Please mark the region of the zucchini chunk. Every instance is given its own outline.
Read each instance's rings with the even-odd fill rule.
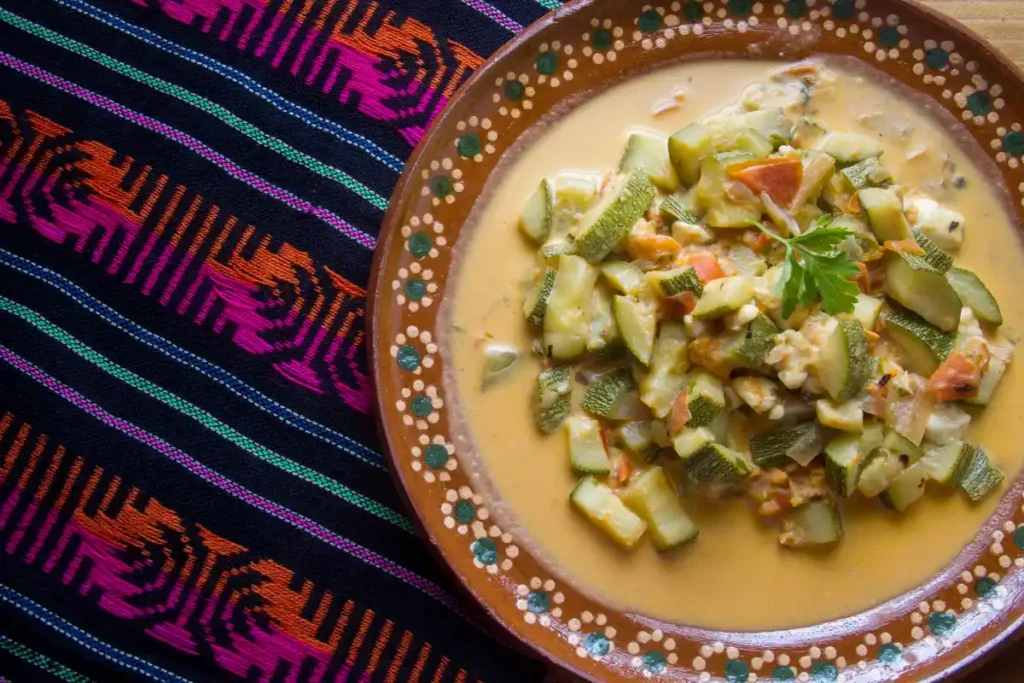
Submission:
[[[623,261],[609,261],[600,266],[601,273],[607,281],[618,293],[631,296],[638,296],[643,290],[645,286],[645,280],[643,272],[631,263]]]
[[[1003,320],[998,302],[979,278],[973,273],[963,268],[953,267],[946,272],[946,278],[964,305],[973,311],[978,320],[996,326],[1001,325]]]
[[[644,520],[651,532],[655,548],[662,552],[673,549],[697,538],[699,531],[697,527],[687,515],[675,490],[661,467],[654,466],[632,479],[627,488],[623,497],[624,504]]]
[[[699,298],[705,289],[695,269],[689,265],[680,268],[664,271],[651,271],[646,274],[646,280],[656,294],[663,298],[671,298],[688,292]]]
[[[710,373],[698,368],[691,373],[687,385],[687,404],[691,417],[686,426],[691,429],[708,425],[725,409],[726,404],[723,384],[721,380]]]
[[[883,150],[876,140],[868,135],[852,132],[829,132],[815,145],[815,149],[835,158],[838,163],[846,165],[864,161],[870,158],[877,158],[882,154]]]
[[[864,414],[861,401],[855,399],[842,403],[837,403],[828,399],[820,399],[815,402],[815,410],[818,421],[823,426],[847,432],[854,432],[858,434],[862,431]]]
[[[892,189],[872,188],[866,188],[857,192],[857,197],[867,217],[868,223],[879,242],[903,240],[912,237],[910,226],[903,212],[901,200]]]
[[[701,174],[701,160],[704,156],[713,152],[713,135],[711,129],[703,123],[696,122],[688,125],[670,137],[668,143],[669,157],[680,179],[684,185],[691,186],[697,183]]]
[[[722,317],[738,310],[753,299],[755,287],[753,278],[748,276],[733,276],[710,281],[704,286],[702,295],[692,313],[694,318],[700,320],[710,320]]]
[[[662,449],[654,440],[652,432],[652,424],[648,421],[630,421],[620,425],[617,431],[619,439],[626,449],[647,462],[653,462],[660,454]]]
[[[578,256],[564,255],[559,258],[559,267],[553,288],[548,299],[547,308],[543,318],[544,348],[552,358],[564,360],[575,358],[585,352],[589,334],[590,312],[593,292],[599,271]]]
[[[670,226],[676,222],[681,222],[697,226],[700,222],[699,218],[690,211],[677,196],[672,195],[667,197],[659,204],[658,211],[665,225]]]
[[[856,488],[866,497],[870,498],[879,496],[904,469],[897,456],[879,447],[870,453],[862,469]]]
[[[852,318],[860,323],[865,331],[874,331],[880,313],[884,302],[881,300],[862,293],[858,293],[852,314]]]
[[[689,338],[684,325],[678,321],[664,321],[654,346],[648,373],[640,380],[640,400],[648,406],[656,417],[663,418],[667,416],[679,394],[687,384],[686,374],[690,366],[688,351]]]
[[[742,376],[732,379],[731,384],[733,389],[745,404],[758,414],[764,414],[770,412],[775,406],[780,404],[783,395],[777,383],[769,378],[754,376]]]
[[[637,360],[645,366],[649,365],[653,352],[658,323],[657,316],[657,308],[653,301],[645,298],[639,300],[629,296],[619,295],[615,297],[613,307],[616,323],[626,346]]]
[[[484,353],[484,362],[482,386],[485,389],[499,382],[509,374],[520,358],[520,351],[513,347],[505,345],[492,345],[485,346]]]
[[[668,149],[668,139],[647,133],[632,133],[628,139],[624,153],[619,165],[619,172],[628,174],[638,170],[643,171],[654,184],[662,191],[668,193],[675,192],[679,186],[679,180],[671,162]]]
[[[528,198],[519,221],[519,226],[521,230],[528,238],[537,243],[543,243],[551,233],[554,220],[554,187],[550,180],[543,178],[537,188]]]
[[[998,385],[1006,371],[1007,367],[1007,363],[997,358],[990,358],[988,367],[982,377],[977,394],[973,397],[966,400],[968,404],[985,406],[990,403]]]
[[[960,487],[964,490],[973,502],[978,502],[999,485],[1004,479],[1004,474],[990,463],[988,456],[982,448],[977,447],[975,452],[960,483]]]
[[[607,419],[615,419],[620,413],[619,408],[636,390],[636,385],[630,370],[625,368],[621,368],[605,373],[592,382],[585,392],[581,402],[581,407],[590,414]]]
[[[540,277],[526,297],[524,303],[523,311],[528,323],[537,326],[542,325],[551,295],[556,281],[557,270],[546,266]]]
[[[673,448],[679,458],[685,462],[701,450],[715,442],[715,437],[712,431],[706,427],[701,427],[694,429],[683,429],[673,440]]]
[[[621,336],[614,318],[613,307],[613,298],[606,288],[598,287],[594,290],[592,297],[587,350],[597,358],[604,359],[615,357],[622,348]]]
[[[575,241],[579,254],[591,263],[597,263],[604,259],[621,241],[649,207],[656,193],[656,189],[645,172],[638,170],[629,175],[621,175],[614,180],[600,201],[581,218]]]
[[[823,345],[815,364],[817,375],[822,385],[833,399],[839,402],[849,401],[862,391],[870,373],[870,367],[867,341],[864,329],[858,321],[840,320]]]
[[[805,465],[821,452],[828,438],[830,432],[817,424],[814,419],[793,425],[780,427],[758,434],[750,440],[749,447],[755,464],[762,468],[781,467],[794,462]]]
[[[760,311],[755,318],[742,331],[723,337],[725,343],[723,347],[724,357],[736,367],[754,370],[762,370],[766,369],[765,358],[775,345],[779,329],[772,320]]]
[[[839,171],[853,190],[859,190],[874,187],[884,187],[892,181],[892,176],[880,163],[877,157],[871,157]]]
[[[952,351],[956,336],[951,333],[945,333],[933,326],[911,311],[892,304],[881,315],[885,335],[896,345],[903,363],[910,371],[925,377],[930,377]]]
[[[830,440],[825,449],[826,478],[833,492],[840,498],[849,498],[855,490],[859,481],[862,469],[867,459],[867,454],[864,450],[863,435],[845,432],[835,436]]]
[[[953,441],[945,445],[932,447],[927,452],[922,460],[928,473],[929,478],[947,487],[958,487],[963,480],[976,453],[977,448],[971,444],[960,441]]]
[[[535,415],[538,427],[541,432],[548,434],[555,432],[568,415],[570,411],[571,391],[570,370],[569,366],[556,366],[540,373],[537,380],[535,399]]]
[[[942,250],[930,240],[920,230],[913,230],[913,236],[918,245],[925,251],[924,260],[936,270],[942,274],[946,274],[952,266],[953,262],[953,257]]]
[[[602,437],[600,423],[595,419],[584,416],[575,415],[569,417],[565,423],[568,440],[571,466],[573,471],[584,474],[609,474],[611,467],[611,462]]]
[[[917,462],[898,474],[886,490],[880,494],[879,498],[886,507],[898,512],[902,512],[924,495],[928,474],[927,466],[922,462]]]
[[[761,202],[755,198],[749,202],[738,203],[730,199],[725,190],[727,176],[726,167],[739,162],[752,160],[754,155],[742,152],[729,152],[705,156],[701,161],[700,181],[697,185],[696,195],[700,208],[705,211],[704,222],[709,226],[717,228],[748,228],[750,221],[759,219],[762,212]]]
[[[600,529],[619,545],[628,548],[634,547],[646,531],[647,526],[643,519],[627,508],[620,498],[608,487],[597,482],[594,477],[586,476],[579,481],[570,496],[571,504],[593,524]]]
[[[687,475],[699,484],[717,484],[729,486],[740,483],[751,473],[752,469],[751,465],[744,454],[713,442],[691,456],[687,462]]]
[[[886,263],[886,272],[885,290],[888,295],[904,307],[913,311],[929,323],[944,332],[955,331],[958,327],[962,305],[961,300],[943,274],[930,265],[924,258],[906,254],[891,254]]]
[[[783,532],[780,538],[780,545],[797,548],[803,547],[832,544],[841,540],[843,536],[843,526],[837,505],[829,501],[814,501],[789,513],[783,521]]]

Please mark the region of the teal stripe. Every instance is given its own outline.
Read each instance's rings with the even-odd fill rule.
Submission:
[[[70,683],[92,683],[92,680],[74,671],[60,663],[26,646],[0,634],[0,649],[54,676]]]
[[[561,7],[561,3],[556,0],[536,0],[537,4],[542,6],[549,10],[553,10]]]
[[[0,297],[0,310],[15,315],[64,346],[77,355],[105,372],[155,400],[196,421],[222,438],[255,457],[273,466],[336,496],[348,503],[382,519],[409,533],[415,533],[412,525],[406,517],[377,502],[314,470],[277,453],[245,436],[204,410],[111,361],[34,311],[5,297]]]
[[[0,8],[0,20],[37,37],[104,66],[117,73],[195,107],[208,114],[257,143],[281,155],[291,161],[321,176],[339,183],[381,211],[386,210],[389,201],[343,171],[320,161],[292,147],[278,138],[272,136],[237,116],[224,107],[186,89],[148,74],[81,43]]]

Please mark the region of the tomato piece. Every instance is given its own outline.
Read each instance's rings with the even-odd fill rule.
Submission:
[[[964,352],[958,351],[949,355],[929,379],[926,386],[927,390],[935,396],[939,401],[954,401],[967,399],[976,396],[979,388],[982,372],[982,368]]]
[[[684,258],[685,264],[693,267],[701,281],[705,283],[709,281],[726,277],[726,274],[719,263],[717,256],[709,252],[696,252],[688,255]]]
[[[914,239],[908,238],[907,239],[892,241],[892,240],[884,242],[883,248],[898,254],[903,254],[923,256],[927,253]]]
[[[692,417],[688,405],[688,397],[686,391],[682,391],[676,398],[670,411],[667,425],[669,430],[670,434],[676,434],[682,430]]]
[[[801,186],[803,174],[803,164],[799,159],[789,158],[771,158],[737,163],[727,167],[727,174],[746,185],[756,196],[766,192],[779,206],[790,206]]]
[[[681,250],[681,245],[672,236],[656,234],[637,234],[627,236],[624,242],[625,249],[632,259],[640,259],[654,263],[669,263],[677,257]]]
[[[861,291],[866,294],[869,293],[868,271],[866,265],[860,262],[854,262],[860,273],[853,279]]]
[[[631,461],[625,455],[620,455],[613,460],[611,477],[613,483],[620,487],[627,483],[633,471],[633,466]]]

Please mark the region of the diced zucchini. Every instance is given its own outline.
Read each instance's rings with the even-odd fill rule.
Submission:
[[[976,451],[959,485],[973,502],[978,502],[999,485],[1004,479],[1004,474],[990,463],[988,456],[982,448],[976,446]]]
[[[956,335],[942,332],[911,311],[894,305],[883,310],[881,317],[886,335],[897,347],[903,364],[912,372],[925,377],[931,376],[942,362],[952,351]]]
[[[605,373],[594,380],[587,389],[581,401],[581,407],[586,411],[601,418],[612,419],[618,414],[617,409],[626,398],[628,394],[635,392],[636,386],[631,371],[625,368],[620,368]]]
[[[814,501],[789,513],[783,521],[783,531],[779,541],[783,546],[799,548],[809,546],[827,545],[838,542],[843,538],[843,527],[838,507],[830,501]]]
[[[858,293],[852,314],[852,318],[861,324],[865,331],[873,331],[876,325],[884,302],[881,300],[862,293]]]
[[[897,475],[887,489],[880,494],[879,498],[886,507],[898,512],[902,512],[924,495],[928,475],[928,471],[925,463],[919,462],[912,465]]]
[[[694,318],[700,320],[710,320],[719,318],[738,310],[744,305],[752,300],[754,296],[754,278],[747,276],[733,276],[710,281],[704,287],[703,293],[692,313]]]
[[[526,236],[535,242],[542,243],[546,240],[551,232],[554,218],[554,186],[547,178],[541,180],[540,184],[528,199],[519,220],[519,227]]]
[[[532,289],[525,298],[523,310],[528,323],[537,326],[542,325],[551,295],[554,289],[557,273],[554,268],[546,267]]]
[[[870,373],[870,367],[867,343],[864,329],[859,322],[847,320],[838,320],[835,328],[824,343],[815,362],[815,367],[819,381],[833,399],[840,402],[849,401],[862,391]]]
[[[642,292],[645,286],[645,280],[643,272],[631,263],[623,261],[609,261],[600,266],[601,273],[612,287],[621,294],[637,296]]]
[[[649,178],[658,188],[667,193],[675,192],[679,186],[679,180],[670,160],[668,148],[668,139],[647,133],[632,133],[628,139],[624,153],[619,165],[619,172],[627,174],[637,170],[645,172]]]
[[[694,429],[684,429],[673,438],[673,448],[680,459],[686,461],[700,451],[711,444],[715,442],[715,437],[712,431],[706,427],[702,427]]]
[[[621,350],[621,336],[614,318],[613,309],[613,297],[605,287],[597,287],[594,291],[592,297],[587,350],[596,356],[601,358],[612,357],[616,351]]]
[[[595,419],[586,416],[574,415],[568,418],[565,423],[568,440],[571,467],[576,472],[584,474],[606,474],[610,472],[611,462],[604,443],[600,423]]]
[[[654,544],[657,550],[666,551],[682,545],[697,538],[699,530],[687,515],[675,490],[661,467],[651,467],[631,480],[623,497],[624,504],[645,520],[652,534]]]
[[[739,244],[734,244],[729,246],[728,251],[726,256],[736,270],[739,275],[758,277],[764,275],[767,270],[767,265],[765,259],[758,255],[745,245]]]
[[[953,488],[959,485],[965,476],[977,450],[976,446],[960,441],[953,441],[945,445],[934,446],[927,451],[921,462],[923,463],[927,471],[929,478],[947,487]]]
[[[853,190],[859,190],[872,187],[884,186],[892,181],[892,176],[880,163],[876,157],[872,157],[845,168],[840,172]]]
[[[699,206],[705,212],[704,221],[709,226],[719,228],[748,228],[750,221],[759,219],[762,211],[760,201],[754,199],[748,203],[735,203],[724,190],[727,178],[726,167],[733,164],[754,159],[753,155],[741,152],[730,152],[706,156],[702,159],[700,177],[696,194]]]
[[[860,162],[870,158],[881,156],[883,149],[876,139],[870,136],[854,132],[829,132],[815,145],[815,149],[833,157],[841,164],[845,165]]]
[[[595,173],[564,171],[554,176],[553,181],[555,193],[555,203],[557,209],[562,209],[569,213],[584,211],[596,198],[600,175]]]
[[[750,440],[749,447],[755,464],[762,468],[781,467],[796,462],[804,466],[821,452],[826,442],[828,432],[812,420],[797,424],[777,428],[758,434]]]
[[[664,199],[659,205],[658,210],[664,224],[670,226],[676,222],[682,222],[690,224],[699,224],[699,218],[689,210],[677,196],[672,195]]]
[[[687,462],[687,475],[699,484],[709,484],[732,485],[737,484],[744,480],[752,471],[751,465],[744,454],[713,442],[691,456]]]
[[[843,432],[835,436],[830,440],[825,449],[826,477],[830,486],[835,494],[841,498],[849,498],[856,489],[862,469],[867,457],[862,444],[863,435],[858,433]]]
[[[751,154],[756,158],[765,158],[773,151],[774,147],[771,141],[759,132],[750,128],[746,128],[741,130],[734,134],[730,140],[720,149],[723,151],[734,151],[745,152]]]
[[[793,131],[792,146],[802,149],[808,149],[818,142],[828,131],[815,122],[805,117],[802,117],[798,119]]]
[[[953,265],[953,257],[943,251],[923,233],[918,230],[914,230],[913,234],[915,241],[925,250],[924,260],[936,270],[945,275]]]
[[[892,189],[872,188],[866,188],[859,191],[857,196],[861,206],[867,215],[868,223],[879,242],[903,240],[912,237],[910,226],[904,215],[901,201],[896,193]]]
[[[934,200],[926,197],[917,197],[910,201],[914,227],[920,231],[940,248],[950,251],[957,251],[962,244],[965,228],[964,216],[956,212],[942,207]]]
[[[567,239],[553,239],[543,245],[540,251],[541,257],[544,263],[549,266],[557,266],[559,257],[564,254],[573,255],[577,254],[575,243],[571,240]]]
[[[801,184],[795,196],[788,209],[797,210],[809,203],[816,202],[819,196],[834,175],[835,159],[827,154],[811,150],[803,150],[800,155],[803,168]]]
[[[954,331],[958,327],[962,304],[954,289],[940,272],[936,270],[923,258],[906,254],[893,254],[887,257],[885,291],[889,296],[906,308],[912,310],[932,325],[945,332]]]
[[[781,107],[766,107],[766,108],[745,112],[732,117],[732,123],[739,129],[752,129],[769,140],[774,147],[789,143],[792,139],[793,131],[793,125]]]
[[[703,123],[696,122],[688,125],[670,137],[668,143],[668,147],[670,159],[680,179],[684,185],[691,186],[698,182],[701,172],[701,158],[713,152],[713,135],[711,129]]]
[[[599,271],[578,256],[564,255],[559,258],[559,268],[543,319],[544,347],[549,356],[558,359],[572,359],[585,352],[589,333],[590,310],[593,292]]]
[[[973,397],[966,400],[968,404],[985,406],[991,402],[993,395],[1007,368],[1007,364],[998,358],[992,357],[989,361],[988,367],[984,373],[980,382],[977,394]]]
[[[614,300],[613,308],[616,322],[625,344],[635,358],[645,366],[649,364],[652,356],[657,330],[657,308],[653,301],[646,298],[638,299],[623,295],[617,295]]]
[[[753,376],[735,377],[731,383],[732,387],[743,401],[758,414],[764,414],[769,412],[781,402],[781,392],[778,384],[774,381],[765,377]]]
[[[630,451],[647,462],[653,462],[658,456],[662,449],[654,440],[652,432],[652,423],[647,421],[630,421],[619,426],[618,435],[623,445]]]
[[[607,534],[618,544],[628,548],[634,547],[646,531],[647,526],[643,519],[627,508],[620,498],[608,487],[597,482],[595,478],[588,476],[579,481],[570,496],[571,503],[592,523]]]
[[[690,366],[688,347],[689,337],[683,324],[678,321],[666,321],[662,324],[654,346],[648,373],[640,381],[640,400],[648,406],[656,417],[663,418],[667,416],[679,394],[687,384],[687,372]]]
[[[484,363],[482,385],[485,389],[500,381],[508,375],[520,358],[520,353],[518,349],[505,345],[492,345],[485,346],[484,353]]]
[[[838,404],[828,399],[821,399],[815,402],[815,410],[818,421],[821,425],[842,431],[859,433],[862,431],[864,414],[861,401],[855,399]]]
[[[599,202],[582,217],[576,237],[577,250],[581,256],[592,263],[597,263],[604,259],[621,241],[649,207],[656,193],[656,188],[643,171],[635,171],[629,175],[620,175],[613,182]]]
[[[920,447],[907,437],[894,429],[887,427],[883,431],[883,441],[880,448],[884,449],[896,457],[904,467],[908,466],[917,462],[924,457],[924,452]]]
[[[555,432],[568,415],[571,407],[571,391],[570,370],[569,366],[556,366],[540,373],[537,380],[537,386],[535,398],[535,415],[538,427],[541,432],[549,434]]]
[[[687,404],[691,417],[686,426],[692,429],[709,425],[726,406],[723,383],[719,378],[702,369],[697,369],[691,372],[687,384]]]
[[[957,267],[949,269],[946,273],[946,278],[960,299],[963,305],[969,307],[980,321],[994,325],[1001,325],[1003,320],[998,302],[978,277],[973,272]]]
[[[704,287],[693,266],[684,266],[679,268],[666,271],[651,271],[646,274],[646,280],[656,294],[664,298],[671,298],[687,292],[698,298],[703,294]]]
[[[742,331],[723,337],[725,343],[722,348],[725,357],[734,367],[756,370],[765,370],[765,357],[774,348],[779,329],[771,319],[760,311],[755,318]]]
[[[897,456],[883,449],[879,448],[874,450],[868,457],[863,468],[856,488],[867,498],[879,496],[904,469]]]

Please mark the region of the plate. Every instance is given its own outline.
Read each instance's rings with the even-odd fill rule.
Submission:
[[[510,633],[545,658],[589,680],[750,681],[770,679],[812,681],[924,681],[959,672],[1011,635],[1024,619],[1024,486],[1019,476],[978,536],[951,565],[929,582],[870,611],[813,627],[757,633],[715,632],[661,622],[604,605],[543,568],[513,536],[490,519],[487,499],[473,488],[451,431],[438,341],[439,311],[448,291],[450,263],[464,223],[504,152],[556,107],[630,76],[684,59],[705,56],[796,60],[817,54],[852,55],[900,81],[955,115],[997,166],[1013,196],[1017,225],[1024,225],[1024,76],[979,37],[942,15],[908,0],[681,0],[651,4],[629,0],[577,0],[544,17],[503,48],[475,73],[434,122],[409,162],[392,199],[375,256],[369,343],[381,424],[395,476],[433,545],[466,588]]]

